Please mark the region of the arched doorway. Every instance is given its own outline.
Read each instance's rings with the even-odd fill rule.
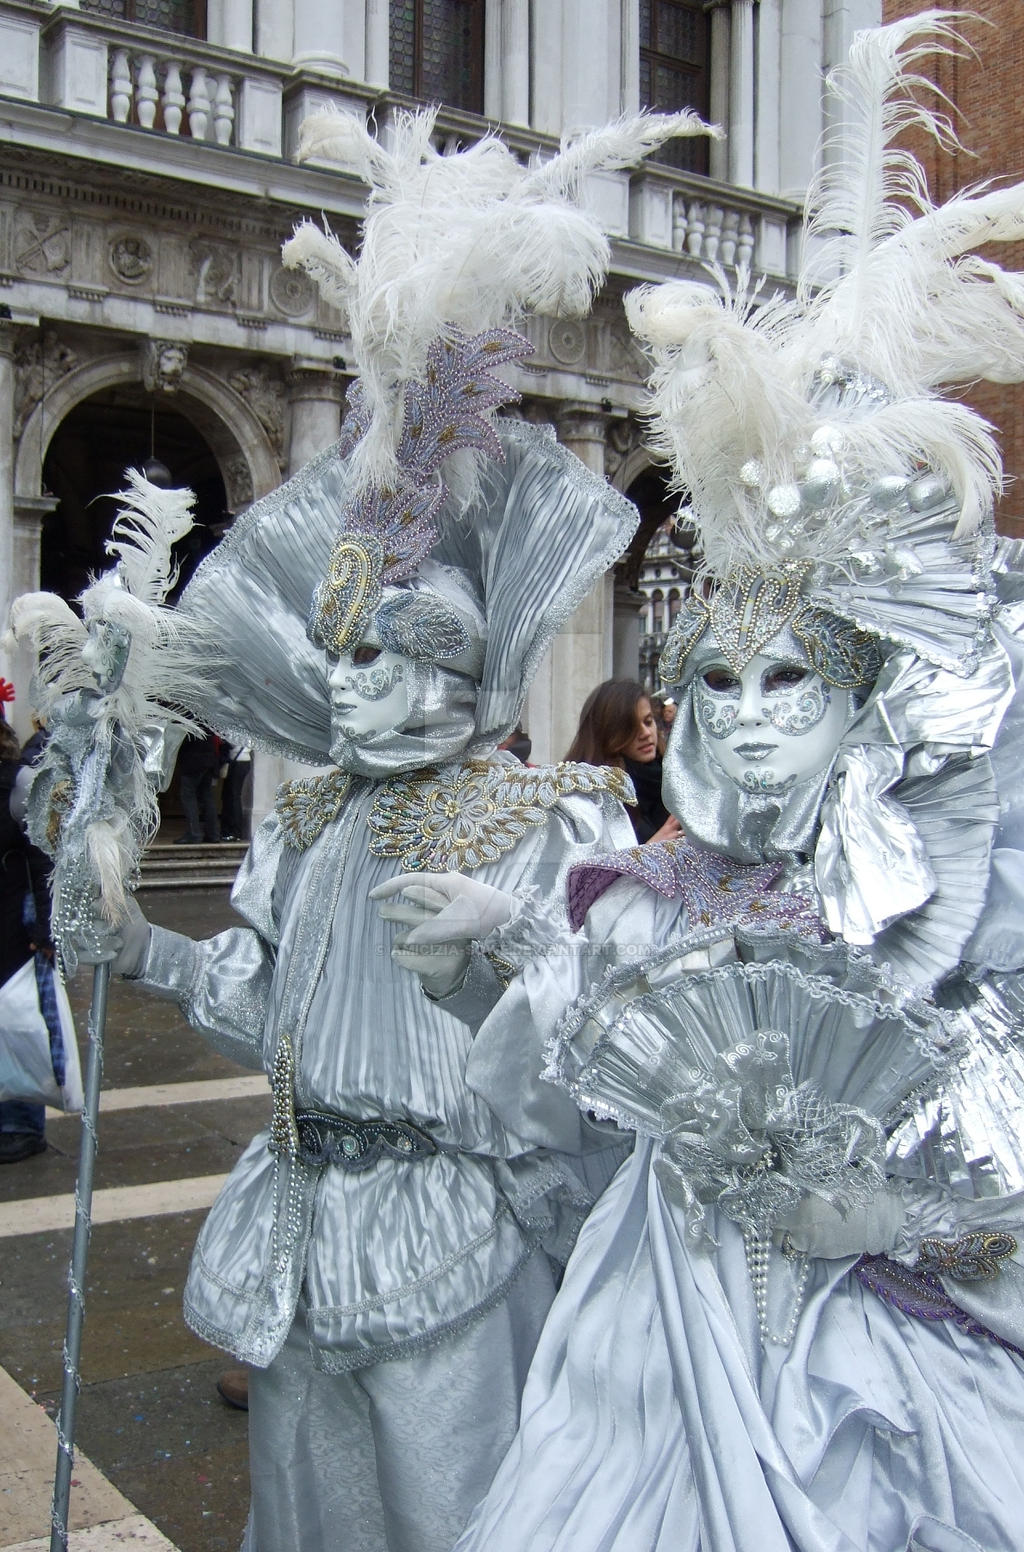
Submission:
[[[87,584],[89,577],[109,564],[103,549],[117,509],[112,497],[123,488],[125,468],[140,468],[153,456],[168,470],[171,485],[191,487],[196,496],[196,528],[179,545],[180,588],[230,523],[224,482],[209,443],[184,413],[147,397],[136,382],[103,388],[71,408],[52,436],[43,465],[43,486],[58,504],[43,520],[40,553],[40,586],[72,600]]]

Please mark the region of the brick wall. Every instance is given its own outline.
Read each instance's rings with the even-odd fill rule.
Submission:
[[[970,7],[979,19],[961,25],[977,57],[953,58],[940,56],[922,63],[920,70],[934,80],[959,111],[958,132],[970,155],[940,152],[931,142],[916,141],[914,148],[926,168],[932,196],[938,203],[969,184],[992,177],[1002,182],[1024,181],[1024,114],[1019,103],[1024,75],[1024,0],[974,0]],[[980,384],[964,392],[964,398],[999,429],[1009,486],[996,512],[999,530],[1024,537],[1024,385]],[[1007,269],[1024,271],[1024,243],[994,247],[989,255]],[[925,0],[883,0],[883,17],[887,23],[924,9]]]

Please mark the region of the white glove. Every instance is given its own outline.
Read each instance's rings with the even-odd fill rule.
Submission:
[[[868,1203],[851,1208],[844,1217],[838,1209],[819,1196],[809,1193],[789,1216],[779,1224],[793,1250],[827,1259],[836,1259],[851,1255],[881,1254],[893,1248],[906,1215],[906,1208],[899,1192],[881,1188]]]
[[[142,968],[149,950],[151,927],[134,898],[128,897],[125,919],[114,927],[97,914],[89,927],[79,935],[73,935],[72,944],[80,964],[93,965],[109,962],[112,973],[127,976],[137,975]]]
[[[386,902],[378,907],[381,918],[413,928],[396,936],[392,950],[393,962],[417,975],[426,991],[433,997],[445,997],[462,985],[471,961],[471,941],[483,939],[510,919],[515,898],[507,893],[457,873],[397,875],[370,891],[370,899]]]

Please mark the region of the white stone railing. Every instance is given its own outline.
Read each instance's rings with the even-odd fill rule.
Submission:
[[[58,107],[182,139],[280,156],[284,150],[284,94],[288,70],[250,56],[137,24],[127,24],[92,13],[62,8],[38,27],[38,100]],[[11,22],[6,4],[0,7],[0,47]]]
[[[205,42],[63,6],[54,8],[37,0],[0,0],[0,96],[30,101],[189,142],[236,149],[289,160],[295,156],[300,120],[321,106],[332,105],[372,112],[385,138],[390,115],[411,101],[347,79],[336,80]],[[793,279],[798,206],[740,187],[646,162],[639,171],[595,174],[588,181],[588,200],[613,239],[729,268],[743,265],[789,282]],[[446,107],[439,111],[434,139],[441,152],[478,140],[491,125],[479,117]],[[557,141],[522,128],[503,124],[502,135],[521,161],[555,153]]]
[[[698,262],[719,264],[727,268],[741,267],[790,281],[795,278],[796,243],[801,217],[800,206],[792,202],[665,168],[648,165],[632,175],[630,194],[630,235],[634,240],[658,248],[666,248]]]
[[[170,135],[185,134],[193,140],[211,139],[221,146],[233,145],[239,78],[226,71],[215,73],[202,63],[189,64],[182,52],[173,48],[165,58],[153,53],[117,48],[110,51],[109,78],[109,112],[116,123],[132,123],[146,129],[160,128]]]

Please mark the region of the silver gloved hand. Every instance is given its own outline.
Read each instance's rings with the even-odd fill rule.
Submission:
[[[133,897],[128,897],[124,920],[112,926],[97,912],[88,925],[75,932],[72,937],[72,945],[79,964],[90,965],[109,963],[113,973],[124,976],[137,975],[141,970],[148,952],[151,933],[150,925]]]
[[[882,1187],[867,1203],[851,1207],[845,1215],[821,1197],[810,1192],[780,1225],[791,1249],[813,1256],[830,1259],[863,1254],[882,1254],[893,1248],[906,1216],[906,1207],[899,1192]]]
[[[482,940],[511,918],[513,896],[459,873],[420,873],[399,875],[371,889],[370,898],[381,903],[379,913],[382,918],[413,929],[396,935],[391,956],[395,963],[417,975],[426,991],[433,997],[445,997],[462,985],[471,961],[471,942]]]

